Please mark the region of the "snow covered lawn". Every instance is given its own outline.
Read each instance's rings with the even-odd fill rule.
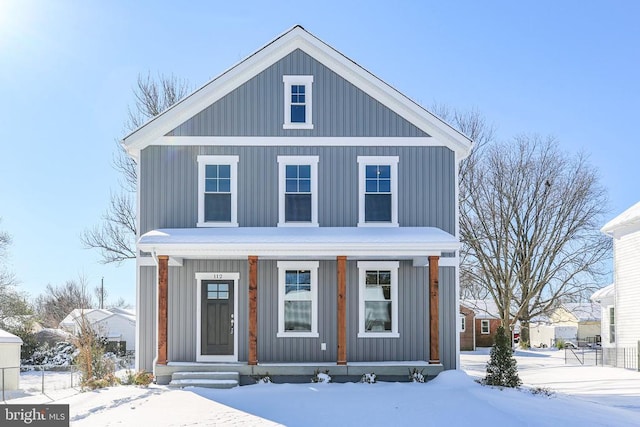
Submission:
[[[473,376],[482,377],[488,356],[488,350],[462,354],[462,366],[468,371],[448,371],[426,384],[409,383],[343,384],[262,384],[226,390],[197,389],[173,390],[160,386],[152,386],[148,389],[124,386],[56,398],[56,403],[70,403],[71,426],[180,426],[189,425],[212,426],[322,426],[333,425],[356,426],[391,426],[418,425],[422,426],[461,425],[488,426],[555,426],[561,425],[606,426],[640,426],[640,373],[616,368],[565,366],[562,352],[517,352],[519,374],[527,387],[542,387],[558,391],[550,397],[525,391],[484,387],[473,381]],[[34,402],[35,396],[14,400],[10,403]],[[41,395],[41,403],[51,401]]]

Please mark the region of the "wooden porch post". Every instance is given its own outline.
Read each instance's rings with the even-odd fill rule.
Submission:
[[[168,256],[161,255],[156,258],[158,258],[158,340],[157,344],[158,346],[157,365],[167,365],[167,349],[168,301]]]
[[[347,365],[346,350],[346,256],[338,256],[337,259],[337,336],[337,365]]]
[[[249,270],[249,296],[248,294],[249,302],[249,344],[248,365],[257,365],[257,287],[257,266],[258,256],[248,256]]]
[[[430,340],[430,364],[440,364],[439,349],[439,304],[438,273],[438,268],[439,256],[428,256],[429,264],[429,318]]]

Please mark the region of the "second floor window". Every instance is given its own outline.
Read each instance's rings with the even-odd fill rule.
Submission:
[[[287,75],[283,76],[284,90],[284,118],[283,129],[313,129],[312,116],[313,86],[313,76],[297,75]]]
[[[317,211],[317,172],[318,156],[278,156],[279,170],[279,226],[318,226]]]
[[[397,173],[398,157],[387,156],[383,157],[368,157],[363,156],[358,157],[360,198],[359,203],[359,226],[398,226],[398,184]]]
[[[223,226],[237,226],[237,170],[238,156],[204,156],[198,156],[198,168],[199,172],[198,187],[198,226],[202,227]]]

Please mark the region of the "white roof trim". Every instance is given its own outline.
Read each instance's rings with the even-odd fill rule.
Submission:
[[[640,230],[640,202],[638,202],[604,225],[601,229],[602,232],[615,238],[619,238],[627,234]]]
[[[466,157],[472,146],[471,140],[431,113],[339,52],[299,26],[295,26],[291,29],[248,57],[224,72],[187,97],[125,137],[122,142],[129,154],[136,157],[141,149],[153,144],[169,132],[296,49],[302,50],[419,128],[444,145],[459,153],[461,158]]]
[[[377,228],[345,227],[289,228],[279,227],[241,227],[237,228],[201,228],[153,230],[141,236],[138,242],[138,250],[164,255],[194,258],[210,258],[241,259],[251,255],[269,258],[332,258],[339,255],[362,258],[389,259],[411,259],[417,256],[439,256],[444,252],[456,251],[460,245],[458,239],[440,229],[432,227],[381,227]]]

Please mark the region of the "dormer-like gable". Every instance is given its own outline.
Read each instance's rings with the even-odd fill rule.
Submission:
[[[266,140],[277,138],[282,143],[283,137],[315,137],[315,143],[324,144],[327,138],[367,138],[367,144],[375,144],[375,138],[384,138],[384,145],[391,145],[387,138],[399,138],[401,145],[446,146],[456,153],[457,158],[466,157],[471,147],[471,141],[435,116],[357,64],[299,26],[296,26],[209,82],[189,96],[124,138],[123,143],[129,153],[137,158],[141,149],[151,145],[194,145],[190,137],[199,137],[199,145],[206,138],[225,137],[225,144],[233,144],[232,138],[262,138]],[[413,138],[408,144],[406,138]]]

